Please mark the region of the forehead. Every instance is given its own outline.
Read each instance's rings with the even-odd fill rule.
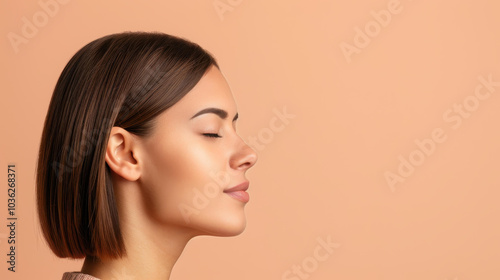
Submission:
[[[190,91],[175,104],[164,112],[164,118],[177,117],[184,118],[187,120],[193,116],[197,112],[208,107],[213,107],[222,109],[228,112],[231,117],[236,113],[236,105],[230,88],[225,78],[218,68],[212,65],[209,69],[191,91]]]

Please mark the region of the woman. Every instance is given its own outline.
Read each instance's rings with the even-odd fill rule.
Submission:
[[[190,239],[198,235],[233,236],[242,233],[246,224],[244,208],[249,199],[246,189],[249,185],[244,173],[257,161],[257,155],[236,133],[237,109],[230,89],[215,59],[198,45],[181,38],[161,33],[128,32],[105,36],[86,45],[72,57],[60,76],[51,99],[43,130],[37,167],[37,204],[42,233],[52,251],[60,258],[85,258],[81,272],[65,272],[62,279],[169,279],[172,268]]]

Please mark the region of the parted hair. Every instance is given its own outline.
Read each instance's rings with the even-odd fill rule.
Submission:
[[[61,73],[53,92],[44,123],[40,144],[36,169],[36,202],[41,231],[49,247],[58,257],[75,259],[93,256],[102,259],[118,258],[126,254],[109,167],[105,161],[105,152],[111,128],[117,126],[141,137],[147,137],[154,127],[156,117],[177,102],[193,88],[211,66],[219,67],[213,56],[197,44],[182,38],[158,32],[123,32],[102,37],[87,44],[71,58]]]

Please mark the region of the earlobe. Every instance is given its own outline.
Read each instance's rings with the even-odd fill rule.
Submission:
[[[111,170],[128,181],[136,181],[140,176],[140,169],[139,162],[136,157],[138,153],[134,150],[136,147],[132,135],[124,129],[120,127],[112,127],[105,153],[105,160]]]

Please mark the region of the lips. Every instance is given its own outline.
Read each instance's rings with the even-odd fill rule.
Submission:
[[[249,182],[247,181],[244,182],[239,184],[231,188],[227,189],[224,190],[224,193],[227,193],[239,191],[245,191],[247,190],[249,186]]]
[[[249,183],[250,182],[246,181],[244,182],[239,184],[231,188],[224,190],[224,194],[225,193],[235,199],[240,201],[246,204],[249,200],[249,194],[245,191],[249,188]]]

